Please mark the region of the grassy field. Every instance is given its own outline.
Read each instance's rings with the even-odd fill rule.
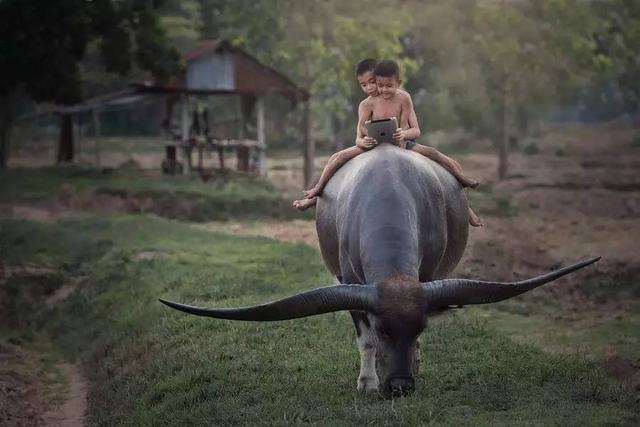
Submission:
[[[461,159],[472,177],[482,179],[483,186],[467,195],[487,226],[471,230],[469,244],[456,275],[497,280],[522,279],[583,257],[602,255],[604,260],[584,271],[526,295],[487,307],[473,307],[433,319],[422,339],[422,366],[414,396],[391,401],[360,396],[355,390],[359,359],[351,319],[345,312],[280,323],[239,323],[192,317],[158,304],[157,297],[210,306],[236,306],[269,300],[332,282],[320,260],[311,212],[301,216],[289,207],[288,198],[299,194],[301,159],[273,159],[269,181],[219,174],[207,181],[161,176],[154,170],[139,170],[137,157],[105,174],[79,166],[32,169],[14,168],[0,175],[0,359],[25,361],[15,371],[0,369],[0,382],[18,372],[44,390],[43,404],[63,401],[68,378],[58,363],[79,361],[89,386],[88,425],[158,425],[279,424],[362,425],[639,425],[640,309],[635,234],[640,203],[638,196],[636,131],[582,129],[553,131],[536,142],[536,150],[511,155],[511,172],[507,181],[495,181],[495,155],[472,152]],[[285,243],[249,234],[307,243]],[[140,160],[148,157],[147,148],[140,145]],[[220,221],[198,225],[182,221]]]
[[[52,202],[64,204],[66,208],[76,208],[100,211],[107,205],[121,202],[128,205],[119,210],[152,213],[169,218],[193,221],[225,220],[235,218],[251,219],[260,218],[287,218],[300,217],[299,213],[291,208],[290,203],[269,181],[251,177],[220,173],[212,176],[206,183],[198,177],[168,176],[137,169],[119,168],[106,173],[78,166],[32,169],[12,169],[0,172],[0,203],[38,202],[43,203]]]
[[[345,312],[280,323],[227,322],[190,316],[170,310],[157,302],[157,296],[209,306],[238,306],[277,298],[300,290],[331,283],[317,251],[307,246],[283,243],[264,238],[231,237],[152,216],[102,215],[44,224],[13,220],[0,221],[1,256],[9,264],[29,264],[33,270],[12,276],[0,290],[4,293],[3,340],[28,347],[48,347],[62,358],[81,360],[89,382],[89,425],[232,425],[314,424],[325,425],[526,425],[634,425],[640,422],[634,391],[610,381],[599,367],[580,356],[545,353],[533,345],[518,343],[495,330],[483,316],[464,311],[434,319],[422,340],[422,364],[415,396],[394,400],[361,397],[354,391],[359,362],[350,318]],[[76,288],[64,302],[48,305],[45,300],[67,285]]]

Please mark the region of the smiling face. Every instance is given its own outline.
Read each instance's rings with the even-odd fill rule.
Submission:
[[[376,79],[374,75],[372,70],[369,70],[360,75],[357,76],[358,83],[361,88],[366,95],[374,97],[378,95],[378,91],[376,83]]]
[[[375,77],[377,87],[377,91],[383,99],[391,99],[396,93],[400,85],[400,81],[397,76],[386,77],[380,76]]]

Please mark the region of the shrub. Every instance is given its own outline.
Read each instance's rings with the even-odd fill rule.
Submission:
[[[526,145],[525,145],[523,150],[524,154],[529,155],[536,155],[540,153],[540,150],[538,146],[535,142],[530,142]]]

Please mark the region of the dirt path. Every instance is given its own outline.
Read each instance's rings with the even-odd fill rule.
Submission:
[[[86,383],[80,368],[77,364],[64,363],[57,365],[56,369],[62,377],[63,385],[58,377],[46,365],[43,359],[37,354],[25,350],[16,345],[2,344],[0,348],[0,424],[4,427],[32,426],[71,427],[80,427],[84,425],[84,419],[86,408]]]
[[[86,407],[86,383],[79,364],[58,363],[53,370],[48,365],[46,354],[28,351],[16,344],[10,344],[10,339],[5,343],[0,339],[0,426],[28,426],[37,425],[69,427],[83,426]],[[0,321],[12,325],[11,315],[3,311],[15,296],[11,291],[4,288],[13,276],[45,276],[54,274],[55,270],[45,266],[33,264],[14,265],[0,262]],[[64,301],[76,288],[77,282],[73,281],[63,285],[52,293],[44,303],[50,308]],[[37,215],[40,220],[49,221],[51,217]]]
[[[41,393],[43,387],[41,382],[35,374],[37,363],[32,355],[16,346],[8,344],[0,344],[0,425],[8,427],[40,425],[42,421],[40,415],[45,407],[44,399]]]
[[[63,400],[61,404],[44,413],[43,420],[45,426],[58,427],[79,427],[84,425],[84,419],[86,411],[86,393],[86,382],[79,365],[67,363],[58,364],[58,369],[62,372],[67,382],[67,389]]]

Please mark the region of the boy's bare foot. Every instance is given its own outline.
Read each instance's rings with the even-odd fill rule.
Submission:
[[[446,169],[448,169],[461,184],[464,187],[476,188],[479,184],[479,182],[475,180],[468,178],[464,175],[462,167],[459,162],[441,153],[438,162],[442,165],[444,165]]]
[[[312,197],[314,198],[307,198],[293,201],[292,206],[297,209],[302,211],[307,209],[309,208],[317,203],[317,197]]]
[[[474,227],[480,227],[484,225],[480,219],[471,208],[468,209],[469,219],[469,224]]]
[[[478,187],[479,183],[477,180],[475,180],[468,178],[461,174],[456,176],[456,177],[463,187],[467,187],[474,188]]]
[[[304,193],[306,198],[309,199],[316,197],[320,195],[321,189],[317,187],[319,186],[314,186],[314,187],[308,190],[305,190]]]

